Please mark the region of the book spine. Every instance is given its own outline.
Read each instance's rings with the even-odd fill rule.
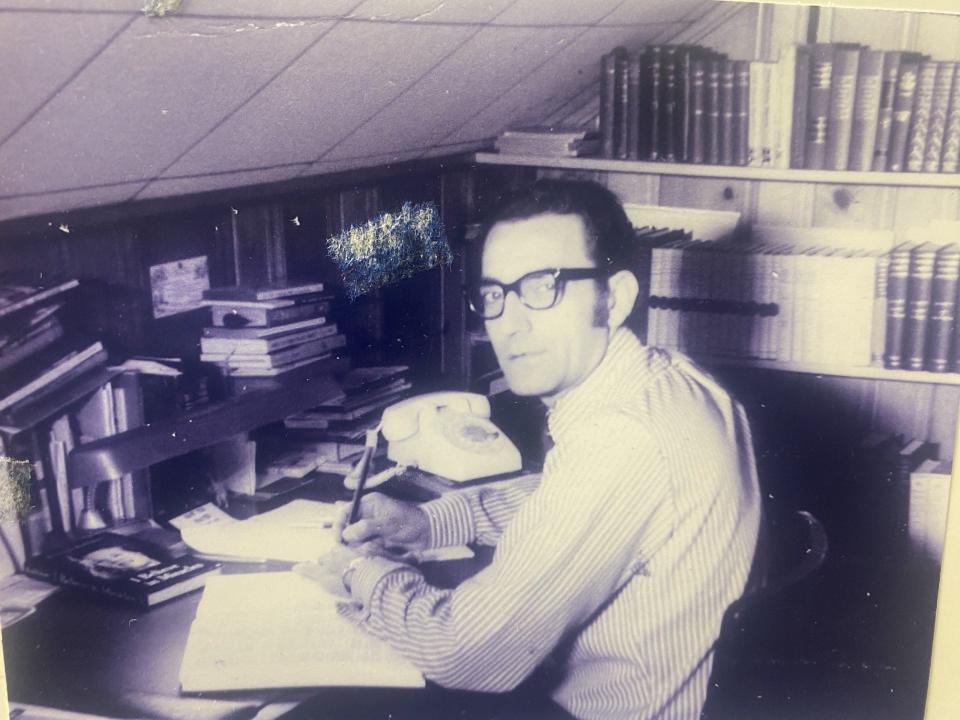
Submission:
[[[243,354],[270,353],[335,334],[337,330],[336,324],[330,324],[311,329],[305,331],[271,339],[246,339],[234,340],[214,338],[200,338],[201,353],[239,353]]]
[[[844,47],[835,48],[835,55],[828,116],[828,127],[825,151],[825,164],[828,169],[847,170],[851,140],[854,102],[861,52],[861,47]]]
[[[763,81],[762,61],[750,61],[749,72],[749,107],[747,157],[749,166],[758,167],[762,165],[762,143],[763,127],[761,114],[763,101],[762,96],[764,90]]]
[[[875,364],[883,364],[884,358],[887,317],[887,290],[889,266],[889,253],[884,253],[877,258],[874,302],[873,307],[873,319],[871,335],[871,362]]]
[[[612,52],[602,56],[601,65],[600,90],[599,123],[601,142],[601,153],[603,157],[613,158],[614,154],[613,146],[614,140],[614,101],[616,89],[616,83],[615,58]]]
[[[628,159],[629,130],[628,119],[629,93],[629,56],[625,48],[618,48],[614,51],[615,59],[615,81],[614,124],[614,157],[621,159]]]
[[[884,55],[880,103],[878,110],[878,119],[872,167],[873,171],[886,171],[888,166],[890,144],[893,124],[893,111],[897,88],[897,83],[903,53],[899,51],[886,51]]]
[[[792,90],[786,97],[786,102],[792,102],[790,109],[792,116],[788,133],[788,139],[790,151],[789,168],[805,168],[806,125],[808,111],[807,107],[811,74],[811,52],[808,45],[797,46],[793,58],[793,73]]]
[[[717,56],[709,59],[707,63],[706,88],[706,96],[707,120],[706,124],[707,138],[705,143],[706,151],[706,163],[715,165],[720,164],[721,153],[720,149],[721,125],[721,60]]]
[[[941,162],[951,96],[954,87],[957,62],[940,62],[938,66],[930,114],[929,128],[924,156],[923,167],[923,172],[940,172]]]
[[[239,326],[252,326],[263,327],[310,318],[317,314],[317,304],[310,305],[297,305],[279,308],[259,308],[227,306],[211,306],[213,326],[224,327],[231,327],[231,323],[237,322]]]
[[[678,48],[674,46],[665,46],[661,70],[663,79],[664,97],[660,127],[660,146],[662,159],[668,162],[675,162],[677,158],[676,132],[678,125],[678,89],[677,64]]]
[[[764,154],[764,164],[769,167],[778,167],[779,160],[778,151],[778,137],[781,131],[780,110],[780,94],[781,90],[780,77],[775,63],[765,62],[763,66],[763,72],[765,91],[763,110],[763,136],[762,143]]]
[[[940,172],[953,173],[957,172],[960,159],[960,64],[958,64],[951,93],[949,108],[944,136]]]
[[[884,367],[891,369],[898,369],[904,366],[902,350],[907,299],[907,288],[910,266],[910,250],[908,246],[901,245],[891,251],[889,257],[887,283],[887,301],[884,361]]]
[[[938,68],[938,63],[925,59],[920,65],[911,121],[906,148],[906,154],[904,165],[907,171],[914,172],[921,172],[923,168],[927,142],[929,132],[934,93],[937,82]]]
[[[883,73],[883,65],[884,55],[882,51],[865,49],[861,58],[851,126],[851,138],[848,168],[857,171],[868,171],[872,168],[878,121]]]
[[[631,52],[628,57],[627,78],[628,97],[626,122],[627,126],[627,155],[629,159],[635,160],[640,158],[640,114],[641,72],[641,59],[639,53]]]
[[[920,61],[920,57],[911,54],[903,57],[901,61],[893,110],[893,116],[887,167],[889,171],[899,172],[903,171],[914,101],[916,94]]]
[[[928,332],[926,352],[926,369],[935,372],[946,372],[948,365],[956,311],[957,292],[960,281],[960,246],[950,245],[938,251],[935,261],[930,300]]]
[[[924,366],[927,324],[931,300],[932,281],[937,249],[925,244],[912,251],[910,260],[903,337],[903,346],[904,368],[911,370],[922,370]]]
[[[693,109],[692,105],[693,85],[693,65],[698,53],[698,48],[692,47],[685,47],[681,53],[680,60],[680,78],[681,88],[680,92],[681,104],[680,116],[682,125],[679,130],[680,146],[678,158],[681,162],[692,162],[692,124],[693,120],[692,115]]]
[[[706,76],[704,59],[699,57],[692,60],[691,99],[690,113],[691,117],[691,138],[690,142],[691,152],[690,162],[701,164],[705,162],[706,118],[706,89],[705,84]]]
[[[828,44],[815,44],[813,48],[811,64],[811,76],[809,88],[805,153],[806,169],[824,169],[826,165],[826,142],[828,131],[830,100],[833,77],[834,46]]]
[[[661,79],[661,48],[657,46],[650,46],[645,53],[646,63],[648,95],[647,125],[646,142],[648,151],[647,158],[653,161],[661,159],[659,138],[660,134],[660,121],[662,100]]]
[[[745,166],[749,164],[749,115],[750,87],[750,61],[734,61],[735,73],[734,99],[735,117],[734,146],[734,165]]]
[[[720,163],[724,165],[734,165],[735,104],[735,95],[734,91],[735,77],[734,62],[725,57],[721,61],[720,96],[721,111],[720,116]]]

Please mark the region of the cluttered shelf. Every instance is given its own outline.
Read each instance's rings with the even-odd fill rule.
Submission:
[[[833,184],[868,185],[908,187],[960,188],[960,174],[900,172],[872,172],[798,169],[720,165],[689,164],[668,162],[652,162],[623,160],[598,157],[556,157],[483,152],[474,154],[474,161],[480,165],[524,166],[555,169],[681,176],[703,178]]]

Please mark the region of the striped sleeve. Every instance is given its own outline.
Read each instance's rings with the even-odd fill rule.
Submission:
[[[553,450],[540,485],[516,513],[503,535],[492,564],[453,591],[430,588],[417,573],[408,570],[384,574],[368,598],[366,628],[398,649],[434,681],[445,687],[495,692],[511,690],[541,662],[567,632],[583,625],[656,551],[669,535],[672,527],[665,463],[650,436],[620,416],[616,421],[595,421],[581,440]]]
[[[507,524],[522,503],[539,486],[541,474],[535,474],[448,493],[421,506],[427,517],[430,529],[430,547],[442,547],[460,545],[476,542],[486,545],[495,545]]]

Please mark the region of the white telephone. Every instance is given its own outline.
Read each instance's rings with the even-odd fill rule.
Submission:
[[[477,394],[458,392],[435,392],[414,397],[384,409],[381,430],[388,443],[388,459],[402,465],[414,466],[431,473],[456,481],[464,481],[521,470],[520,452],[501,430],[489,420],[490,406],[486,397]]]

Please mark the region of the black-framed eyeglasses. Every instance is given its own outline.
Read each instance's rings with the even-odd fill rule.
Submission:
[[[512,283],[505,284],[489,280],[482,280],[477,284],[467,289],[468,299],[471,310],[486,320],[496,319],[503,314],[507,294],[512,291],[516,293],[521,302],[528,308],[536,310],[545,310],[554,306],[562,295],[564,285],[567,281],[585,279],[595,279],[609,276],[609,271],[603,268],[557,268],[536,270],[522,276]]]

